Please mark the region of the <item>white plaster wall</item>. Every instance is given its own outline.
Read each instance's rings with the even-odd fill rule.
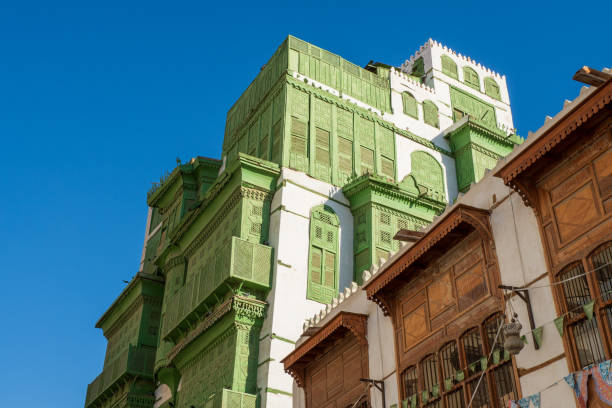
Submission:
[[[438,160],[442,167],[447,198],[451,202],[457,196],[458,192],[455,163],[454,159],[402,136],[396,134],[397,170],[397,179],[400,181],[411,172],[411,161],[410,154],[415,151],[424,151],[428,153]]]
[[[291,393],[293,388],[293,379],[284,372],[284,368],[280,361],[294,349],[294,345],[282,340],[265,336],[271,333],[296,342],[302,332],[302,325],[305,319],[321,309],[321,303],[306,299],[310,225],[310,212],[313,207],[324,204],[332,208],[339,218],[340,224],[339,242],[340,254],[339,289],[350,286],[353,275],[353,220],[348,201],[337,187],[314,179],[303,173],[283,168],[279,182],[282,187],[276,192],[271,205],[272,215],[270,221],[270,243],[274,248],[275,267],[273,285],[267,300],[269,304],[267,315],[261,331],[260,351],[259,356],[260,363],[270,359],[258,368],[258,387],[263,390],[270,388]],[[271,407],[288,407],[291,403],[291,397],[281,394],[262,391],[262,406]]]
[[[575,408],[576,406],[574,395],[571,389],[561,378],[568,374],[568,368],[566,359],[562,359],[533,373],[528,374],[520,378],[521,388],[524,396],[528,396],[541,391],[541,408]],[[543,390],[556,381],[560,382],[556,385],[545,390]]]

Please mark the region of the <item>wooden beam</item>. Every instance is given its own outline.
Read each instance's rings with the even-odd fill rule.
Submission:
[[[608,80],[612,78],[612,74],[596,70],[586,66],[584,66],[574,74],[573,79],[580,82],[593,86],[597,87],[604,84]]]

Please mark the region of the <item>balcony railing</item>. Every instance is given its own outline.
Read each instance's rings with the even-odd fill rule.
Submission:
[[[271,283],[272,248],[268,246],[250,242],[233,236],[231,245],[218,252],[214,262],[208,269],[204,268],[193,275],[182,288],[177,291],[169,300],[164,317],[162,334],[164,338],[171,333],[190,315],[200,309],[206,310],[205,302],[211,299],[214,293],[221,295],[227,291],[227,285],[236,282],[242,283],[242,289],[250,288],[261,290],[269,290]]]
[[[234,391],[226,389],[223,389],[222,397],[222,401],[221,408],[251,408],[256,406],[256,396],[251,394]]]
[[[136,375],[148,378],[153,378],[153,371],[155,359],[155,349],[143,348],[139,348],[131,345],[111,363],[106,366],[102,372],[93,382],[88,385],[85,406],[86,408],[92,405],[93,403],[106,395],[112,394],[113,390],[112,386],[118,383],[120,379],[127,375]]]

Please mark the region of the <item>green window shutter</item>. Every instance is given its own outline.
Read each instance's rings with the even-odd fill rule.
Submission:
[[[338,177],[340,185],[344,185],[351,177],[353,173],[353,141],[340,137],[338,139]]]
[[[403,92],[402,94],[403,110],[404,114],[408,115],[415,118],[418,118],[417,106],[417,102],[415,98],[411,94],[407,92]]]
[[[382,158],[381,156],[381,173],[386,176],[392,179],[394,179],[395,172],[394,171],[394,161],[390,159],[383,156]]]
[[[412,75],[419,77],[421,77],[425,74],[424,69],[424,61],[422,57],[420,57],[414,62],[411,74]]]
[[[281,160],[282,152],[282,120],[278,120],[272,129],[272,154],[271,161],[275,162],[280,164]]]
[[[307,122],[291,116],[291,128],[290,132],[291,134],[290,157],[290,167],[296,170],[303,171],[308,171],[308,127]]]
[[[485,78],[484,80],[485,90],[485,94],[495,99],[500,100],[501,100],[500,90],[499,86],[495,80],[491,78]]]
[[[338,243],[339,223],[338,218],[331,208],[327,206],[320,206],[315,208],[311,211],[310,226],[309,274],[308,280],[307,298],[313,300],[323,303],[329,303],[334,296],[336,296],[338,289],[338,258],[339,248]]]
[[[479,77],[475,70],[469,67],[464,67],[463,71],[464,73],[464,83],[469,86],[475,89],[480,91],[480,88]]]
[[[415,179],[418,185],[425,187],[427,191],[426,195],[431,198],[441,201],[446,201],[444,180],[442,168],[439,162],[431,155],[423,151],[416,151],[411,153],[411,174]]]
[[[361,174],[369,173],[374,175],[374,151],[363,146],[360,146],[361,160]]]
[[[423,103],[424,119],[425,123],[435,127],[439,129],[439,125],[438,108],[434,103],[430,101],[424,101]]]
[[[457,66],[455,62],[449,57],[445,55],[443,55],[442,57],[441,55],[442,71],[443,73],[455,79],[458,79],[458,75]]]
[[[266,136],[263,136],[260,142],[260,147],[259,149],[260,155],[259,157],[265,160],[268,160],[269,147],[268,146],[268,134],[264,135]]]
[[[315,177],[318,179],[329,182],[331,179],[330,152],[330,133],[327,131],[322,129],[316,128],[315,133]]]

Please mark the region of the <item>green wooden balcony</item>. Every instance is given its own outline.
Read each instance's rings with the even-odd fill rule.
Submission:
[[[153,371],[155,359],[155,349],[151,348],[141,348],[130,345],[129,348],[120,355],[112,362],[106,366],[102,372],[93,382],[88,385],[85,406],[86,408],[96,406],[109,397],[129,379],[133,376],[143,377],[153,379]]]
[[[162,324],[162,338],[167,339],[172,338],[176,333],[188,331],[195,321],[207,313],[210,308],[232,288],[240,286],[243,291],[250,289],[261,291],[269,290],[271,284],[272,248],[268,246],[250,242],[234,236],[231,241],[231,245],[216,254],[215,262],[208,267],[190,274],[186,283],[169,299]]]

